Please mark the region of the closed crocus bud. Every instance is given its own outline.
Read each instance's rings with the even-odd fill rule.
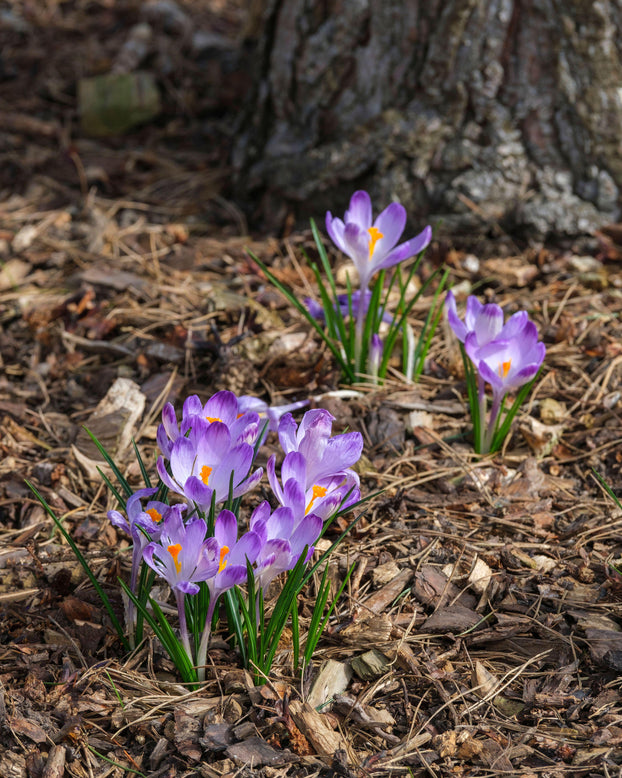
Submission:
[[[368,355],[369,373],[375,378],[377,378],[383,352],[383,347],[382,342],[378,334],[373,334],[371,337]]]

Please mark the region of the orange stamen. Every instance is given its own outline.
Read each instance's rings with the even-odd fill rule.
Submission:
[[[507,361],[500,363],[498,369],[498,373],[501,378],[506,378],[511,367],[511,359],[507,360]]]
[[[309,513],[315,501],[318,497],[325,497],[327,490],[327,488],[316,485],[312,486],[312,497],[307,506],[305,512],[305,516]]]
[[[168,546],[168,550],[172,557],[175,565],[176,571],[179,574],[181,570],[181,564],[178,559],[179,553],[181,552],[182,548],[181,544],[177,543],[178,544],[170,545]]]
[[[207,419],[210,423],[215,422],[223,422],[221,421],[223,420],[218,417],[212,417],[206,416],[206,421]]]
[[[369,259],[371,259],[377,242],[384,237],[384,234],[379,231],[374,225],[367,230],[370,236],[369,251]]]
[[[209,477],[212,471],[212,468],[206,465],[205,465],[201,468],[201,472],[200,475],[202,480],[206,486],[208,485]]]
[[[218,574],[219,573],[226,568],[227,562],[226,557],[230,550],[228,546],[225,545],[220,548],[220,562],[218,570]]]
[[[159,512],[154,508],[150,508],[145,511],[155,523],[159,523],[162,519],[162,514]]]

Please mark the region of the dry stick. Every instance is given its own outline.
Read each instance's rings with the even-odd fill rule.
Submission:
[[[607,386],[615,369],[622,361],[622,355],[617,355],[611,362],[603,378],[601,388],[595,400],[596,404],[600,402],[605,392]]]
[[[64,746],[55,745],[51,747],[47,761],[42,773],[42,778],[63,778],[65,771],[65,761],[66,751]]]
[[[578,282],[573,282],[564,295],[559,305],[553,318],[550,322],[550,326],[554,326],[559,318],[567,302],[572,294],[578,286]]]
[[[463,717],[471,714],[483,705],[489,702],[501,693],[531,665],[550,654],[553,649],[548,649],[530,658],[517,668],[508,671],[493,689],[484,696],[479,702],[475,703],[463,712]],[[469,691],[474,691],[483,688],[484,684],[480,684]]]

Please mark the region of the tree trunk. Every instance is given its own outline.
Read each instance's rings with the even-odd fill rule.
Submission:
[[[529,238],[541,239],[550,234],[579,234],[618,217],[619,189],[622,185],[622,5],[619,0],[269,0],[264,15],[257,64],[257,87],[233,158],[238,191],[251,195],[273,228],[290,212],[301,218],[321,215],[326,207],[341,214],[354,188],[367,188],[379,209],[395,198],[404,204],[415,224],[443,219],[443,229],[454,234],[499,225],[508,231],[521,227]]]

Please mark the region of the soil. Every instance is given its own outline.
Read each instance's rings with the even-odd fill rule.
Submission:
[[[144,14],[140,3],[6,0],[0,3],[0,320],[0,777],[5,778],[229,776],[594,776],[622,774],[622,514],[594,475],[620,490],[622,438],[622,226],[613,225],[578,246],[520,248],[507,236],[469,249],[434,242],[423,263],[422,277],[445,264],[461,304],[470,290],[503,306],[508,314],[527,308],[548,348],[544,368],[501,453],[477,458],[472,451],[464,378],[455,340],[442,326],[435,334],[421,381],[408,385],[395,368],[383,387],[343,387],[331,357],[295,310],[267,282],[248,252],[256,253],[298,295],[314,294],[314,280],[303,253],[315,256],[310,230],[266,236],[230,198],[227,163],[237,110],[250,85],[249,49],[239,44],[251,27],[244,2],[155,2],[151,48],[140,64],[158,80],[163,108],[154,120],[121,136],[91,138],[81,132],[77,107],[78,79],[108,72]],[[367,445],[359,469],[364,494],[375,494],[355,528],[332,556],[329,572],[336,587],[354,562],[354,572],[304,675],[293,673],[291,643],[285,635],[268,682],[257,687],[220,631],[212,643],[208,681],[189,692],[152,636],[131,655],[125,654],[90,583],[63,538],[24,481],[32,482],[52,507],[121,611],[117,579],[128,575],[127,539],[105,517],[115,503],[98,472],[99,458],[82,426],[95,430],[135,487],[142,482],[130,440],[151,463],[161,406],[197,392],[204,400],[220,389],[258,395],[275,405],[305,398],[335,414],[335,431],[360,429]],[[318,582],[311,582],[300,603],[300,627],[307,625]],[[218,36],[203,50],[190,42],[197,29]],[[412,311],[415,329],[432,302],[428,295]]]

